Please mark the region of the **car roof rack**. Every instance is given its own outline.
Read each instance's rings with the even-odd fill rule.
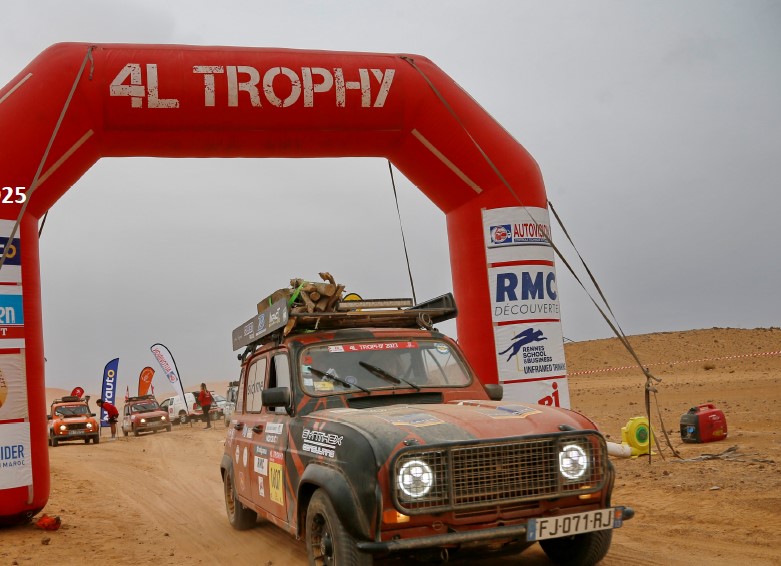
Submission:
[[[62,398],[54,399],[51,404],[57,403],[74,402],[86,402],[86,400],[78,396],[63,396]]]
[[[146,394],[148,395],[129,397],[126,401],[126,403],[131,401],[150,400],[155,400],[156,402],[156,398],[155,396],[151,394]]]
[[[327,312],[310,312],[298,306],[291,307],[287,298],[279,299],[232,331],[233,351],[245,347],[252,347],[291,334],[323,330],[372,327],[379,328],[417,328],[432,329],[434,324],[455,318],[457,314],[457,309],[453,295],[448,293],[441,296],[415,305],[411,299],[376,299],[342,300],[335,303],[335,309]]]

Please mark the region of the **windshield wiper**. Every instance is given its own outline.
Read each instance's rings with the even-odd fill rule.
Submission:
[[[410,382],[405,379],[394,376],[383,369],[363,361],[358,361],[359,365],[370,371],[377,376],[390,382],[396,384],[401,384],[402,382],[419,391],[421,390],[420,386]]]
[[[370,394],[372,392],[370,390],[361,386],[356,383],[351,383],[337,376],[322,371],[310,366],[309,369],[313,374],[319,377],[332,380],[341,384],[346,387],[355,387],[365,392]]]

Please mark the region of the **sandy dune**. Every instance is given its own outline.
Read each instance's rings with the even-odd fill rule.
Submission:
[[[659,433],[662,451],[651,458],[613,459],[619,473],[613,503],[635,507],[637,517],[615,532],[610,553],[602,564],[613,566],[629,564],[688,565],[780,564],[781,551],[781,412],[781,328],[749,330],[715,329],[630,337],[631,341],[652,373],[661,379],[652,409],[654,427],[660,434],[659,414],[677,458]],[[174,564],[293,565],[306,564],[305,545],[267,523],[245,532],[233,531],[225,518],[219,469],[225,427],[221,423],[207,432],[200,423],[175,427],[172,431],[92,445],[66,444],[50,449],[53,490],[45,512],[61,516],[62,528],[55,532],[42,531],[30,525],[0,530],[0,564],[81,564],[86,560],[112,564]],[[638,369],[616,369],[633,364],[616,340],[600,340],[566,345],[573,408],[592,417],[612,441],[620,442],[621,430],[630,418],[644,414],[644,377]],[[679,432],[680,416],[695,404],[712,403],[725,413],[729,428],[728,439],[706,444],[682,444]],[[519,558],[479,561],[483,564],[548,564],[539,548],[531,548]],[[732,458],[690,459],[731,449]],[[214,390],[222,392],[224,383],[213,383]],[[63,392],[49,391],[51,398]]]

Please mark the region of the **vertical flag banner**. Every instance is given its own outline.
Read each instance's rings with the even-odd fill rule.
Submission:
[[[150,367],[145,367],[141,372],[139,376],[138,389],[138,396],[146,395],[149,390],[151,386],[154,373],[154,369]],[[152,388],[152,394],[154,394],[154,390]]]
[[[115,358],[106,364],[104,369],[101,399],[102,399],[115,405],[116,395],[116,384],[119,358]],[[101,409],[100,416],[101,427],[108,427],[107,414],[105,410]]]
[[[174,390],[181,398],[182,402],[185,402],[185,394],[178,369],[177,368],[173,356],[167,347],[159,343],[151,346],[151,350],[156,359]]]

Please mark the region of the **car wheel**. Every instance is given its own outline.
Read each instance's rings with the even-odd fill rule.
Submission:
[[[93,442],[94,444],[98,444],[100,441],[100,437],[101,436],[97,435],[93,437]]]
[[[128,435],[128,431],[124,429],[124,428],[123,426],[122,431],[124,436],[127,437]]]
[[[52,436],[51,439],[51,446],[53,447],[57,447],[59,442],[57,438],[54,436]]]
[[[566,537],[550,539],[539,541],[540,545],[549,559],[559,566],[589,566],[597,564],[607,555],[612,539],[612,529],[607,529]]]
[[[172,426],[169,425],[166,429],[167,432],[171,432],[172,430]]]
[[[358,550],[354,539],[345,529],[338,517],[328,496],[322,489],[318,489],[311,498],[307,511],[306,522],[306,542],[310,566],[315,566],[320,564],[333,566],[345,564],[357,566],[371,566],[373,562],[373,557]]]
[[[133,432],[134,436],[138,437],[139,435],[139,431],[137,427],[132,427]]]
[[[85,437],[84,440],[84,442],[85,444],[89,444],[90,440],[89,437]]]
[[[254,526],[257,520],[257,514],[253,511],[245,507],[238,499],[233,479],[233,471],[230,469],[225,471],[224,478],[224,495],[227,515],[230,523],[233,528],[237,530],[245,530]]]
[[[179,417],[178,420],[181,425],[185,425],[188,421],[188,417],[186,412],[183,411],[179,413]]]

